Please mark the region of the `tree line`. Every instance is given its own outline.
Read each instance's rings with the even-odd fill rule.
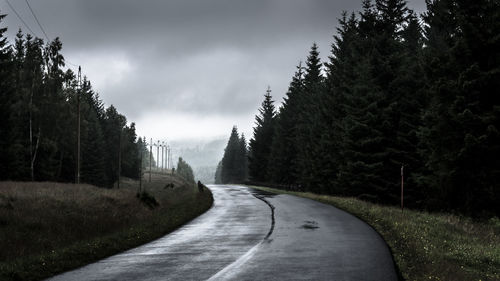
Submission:
[[[405,190],[405,204],[412,207],[433,210],[450,210],[472,215],[499,215],[500,165],[500,96],[497,92],[500,87],[500,2],[485,0],[472,1],[460,0],[426,0],[427,11],[419,17],[408,8],[404,0],[364,0],[360,12],[344,13],[340,17],[327,62],[321,63],[317,44],[313,44],[305,63],[298,65],[281,106],[276,111],[268,89],[256,120],[256,124],[249,148],[249,177],[252,182],[271,183],[284,188],[345,196],[351,196],[386,204],[398,204],[400,198],[401,172],[404,172]]]
[[[178,160],[177,168],[176,173],[187,181],[191,183],[193,183],[195,182],[194,175],[192,168],[182,157],[179,157]]]
[[[110,188],[117,181],[120,168],[122,176],[138,178],[140,173],[140,149],[146,147],[141,139],[137,139],[134,122],[127,126],[127,119],[112,105],[106,108],[86,77],[79,83],[77,76],[72,69],[63,70],[65,59],[61,53],[62,43],[58,37],[49,43],[18,30],[14,44],[10,44],[4,34],[8,28],[0,27],[0,180],[26,180],[75,182],[76,176],[77,148],[77,126],[78,98],[80,102],[81,153],[80,168],[81,182]],[[0,23],[6,15],[0,13]]]
[[[236,183],[243,183],[248,177],[248,152],[247,143],[244,134],[239,135],[236,125],[232,129],[226,148],[225,148],[222,160],[217,165],[215,176],[215,184]]]

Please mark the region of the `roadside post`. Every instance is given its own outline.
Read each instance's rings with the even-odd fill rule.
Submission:
[[[403,205],[404,191],[404,164],[402,164],[401,169],[401,210],[403,213],[404,203]]]
[[[152,148],[153,142],[151,137],[150,144],[150,150],[149,165],[149,182],[151,182],[151,177],[152,161],[152,154],[153,156]]]
[[[141,141],[140,154],[140,171],[139,188],[139,193],[141,193],[142,189],[142,185],[143,169],[143,146]]]

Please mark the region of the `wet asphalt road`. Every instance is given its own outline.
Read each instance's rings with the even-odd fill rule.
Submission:
[[[353,216],[333,207],[307,199],[286,195],[269,194],[241,186],[215,186],[209,186],[214,195],[214,206],[204,214],[177,230],[155,241],[72,271],[57,276],[49,280],[389,280],[397,280],[392,258],[386,244],[372,228]]]

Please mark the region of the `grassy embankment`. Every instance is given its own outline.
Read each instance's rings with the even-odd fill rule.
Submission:
[[[136,197],[138,182],[124,179],[120,189],[105,189],[83,184],[77,185],[56,183],[0,182],[0,280],[38,280],[74,268],[139,245],[160,237],[199,215],[211,207],[213,200],[210,192],[199,193],[197,187],[174,175],[153,175],[152,182],[143,181],[147,193],[153,196],[159,204],[152,209],[147,203],[151,205],[151,200],[141,200]],[[164,188],[167,183],[174,183],[175,188]]]
[[[348,212],[358,217],[373,227],[384,239],[390,247],[396,264],[403,278],[409,280],[500,280],[500,220],[496,218],[485,221],[479,222],[469,218],[448,214],[406,210],[402,214],[401,209],[395,207],[378,205],[353,198],[346,198],[301,192],[292,192],[263,187],[255,187],[269,192],[290,194],[311,199],[335,206]]]

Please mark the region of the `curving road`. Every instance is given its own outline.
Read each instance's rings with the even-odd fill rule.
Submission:
[[[69,272],[54,277],[49,280],[397,280],[392,258],[386,244],[373,229],[355,217],[336,208],[311,200],[288,195],[275,195],[240,186],[224,186],[215,185],[209,186],[214,196],[214,206],[204,214],[177,230],[155,241]]]

